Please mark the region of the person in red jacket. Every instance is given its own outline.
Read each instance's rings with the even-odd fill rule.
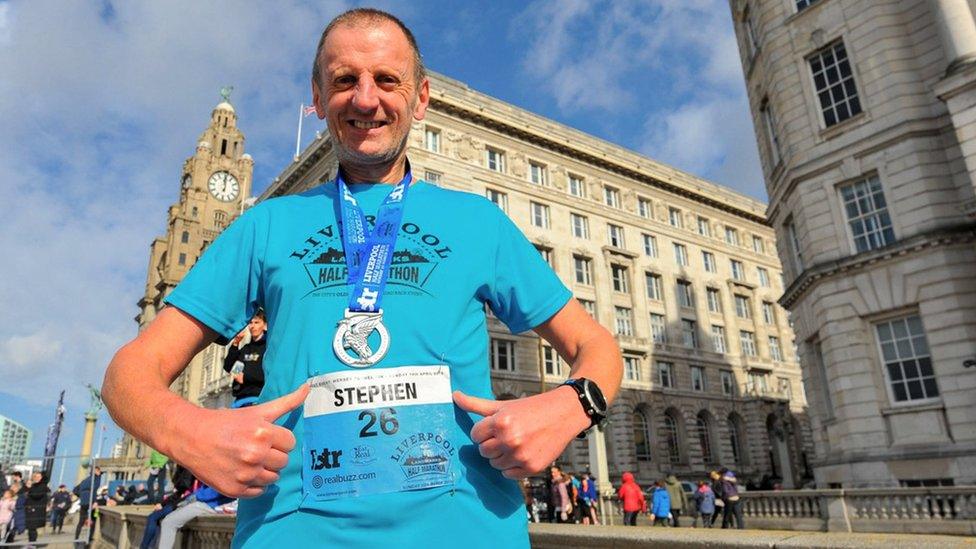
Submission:
[[[638,514],[646,509],[646,503],[644,495],[640,486],[635,482],[633,474],[629,472],[624,472],[622,476],[622,484],[618,491],[618,497],[622,502],[624,514],[624,525],[636,526],[636,518]]]

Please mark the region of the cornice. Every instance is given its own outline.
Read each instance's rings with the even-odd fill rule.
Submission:
[[[926,249],[976,242],[976,223],[965,223],[947,227],[943,227],[905,239],[885,248],[862,253],[837,260],[820,263],[804,270],[786,289],[778,303],[788,310],[814,287],[822,281],[841,275],[849,275],[866,268]]]

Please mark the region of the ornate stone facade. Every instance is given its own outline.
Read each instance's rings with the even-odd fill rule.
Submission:
[[[768,217],[776,231],[788,285],[779,303],[792,310],[810,402],[817,485],[825,488],[976,483],[976,367],[966,366],[976,358],[976,199],[976,64],[976,27],[973,0],[860,2],[855,0],[730,0],[770,201]]]

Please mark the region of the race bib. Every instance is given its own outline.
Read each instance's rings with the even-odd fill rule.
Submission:
[[[311,391],[304,404],[303,475],[303,507],[315,508],[315,503],[341,498],[430,488],[453,485],[457,469],[457,446],[448,436],[455,421],[450,380],[450,368],[444,365],[429,366],[407,366],[384,369],[350,370],[321,375],[310,379]]]

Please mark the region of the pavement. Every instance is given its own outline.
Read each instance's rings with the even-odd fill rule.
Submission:
[[[62,533],[58,534],[52,534],[48,528],[38,532],[38,540],[32,543],[28,541],[26,532],[17,536],[12,544],[8,544],[0,543],[0,549],[25,549],[30,547],[56,549],[71,549],[75,548],[74,539],[75,524],[70,525],[70,529],[66,523]],[[82,537],[86,536],[86,531],[82,530]]]

